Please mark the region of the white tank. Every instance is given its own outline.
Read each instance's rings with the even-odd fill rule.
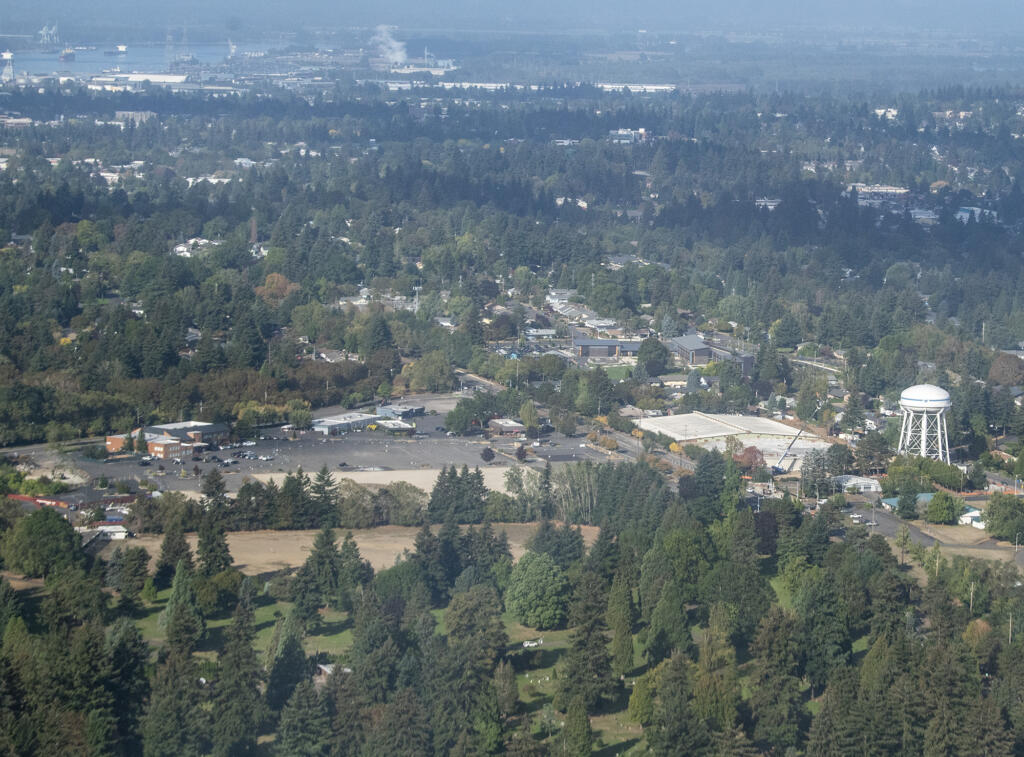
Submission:
[[[936,411],[950,408],[951,404],[949,393],[940,387],[928,384],[923,384],[910,387],[903,391],[900,397],[900,406],[906,410],[919,411]]]
[[[902,392],[900,399],[900,405],[902,412],[902,421],[898,454],[906,454],[941,460],[946,463],[950,463],[946,413],[951,408],[950,394],[945,390],[934,385],[924,384],[910,387]]]

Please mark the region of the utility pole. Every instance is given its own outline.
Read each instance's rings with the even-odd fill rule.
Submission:
[[[975,587],[975,583],[973,580],[970,585],[970,611],[973,616],[973,602]]]

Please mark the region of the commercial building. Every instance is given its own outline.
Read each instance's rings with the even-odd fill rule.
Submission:
[[[425,406],[417,406],[397,404],[379,405],[376,410],[377,414],[384,418],[407,419],[412,417],[423,416],[425,413]]]
[[[129,434],[107,436],[105,442],[107,452],[113,454],[123,451],[130,437],[134,444],[141,434],[145,441],[147,454],[160,459],[169,459],[191,454],[194,450],[224,443],[229,439],[231,430],[227,424],[195,421],[180,422],[143,427],[134,430]]]
[[[339,415],[316,419],[312,422],[312,429],[326,436],[336,435],[365,428],[381,419],[381,415],[353,412]]]
[[[415,425],[406,421],[394,418],[387,418],[376,421],[376,425],[379,429],[395,435],[409,435],[415,432],[416,428]]]
[[[522,423],[508,418],[492,419],[488,424],[488,428],[493,432],[502,436],[516,436],[525,432],[526,428]]]

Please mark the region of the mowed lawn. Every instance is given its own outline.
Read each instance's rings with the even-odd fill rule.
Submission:
[[[320,621],[304,639],[303,644],[307,654],[326,653],[333,656],[346,651],[352,644],[351,622],[348,613],[327,610],[322,612]],[[264,596],[257,598],[254,610],[256,634],[253,647],[261,654],[266,653],[274,634],[274,629],[278,621],[286,617],[292,608],[292,603],[272,600]],[[166,632],[160,623],[160,616],[170,595],[170,588],[160,592],[156,602],[145,607],[135,621],[146,641],[155,646],[162,646],[166,640]],[[231,621],[231,612],[206,619],[206,632],[197,649],[197,654],[206,657],[214,657],[225,641],[225,632]]]

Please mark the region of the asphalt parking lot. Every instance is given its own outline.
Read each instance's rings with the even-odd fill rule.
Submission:
[[[606,461],[608,454],[585,445],[582,437],[569,438],[551,433],[534,448],[532,440],[524,442],[513,438],[449,437],[439,429],[444,416],[424,416],[416,419],[418,431],[415,437],[393,436],[381,431],[361,431],[328,437],[312,431],[300,432],[294,440],[279,429],[264,430],[264,438],[251,445],[203,452],[198,462],[187,456],[179,464],[172,460],[155,460],[142,466],[138,457],[116,458],[101,462],[75,454],[74,465],[93,478],[105,477],[112,481],[150,479],[162,490],[197,490],[199,485],[198,478],[213,469],[220,470],[230,491],[236,491],[250,474],[286,474],[300,467],[311,475],[326,465],[334,473],[381,470],[437,469],[450,464],[486,467],[480,453],[489,446],[498,454],[490,465],[508,465],[515,462],[515,451],[520,444],[529,447],[534,466],[550,459],[553,464],[585,460]]]

